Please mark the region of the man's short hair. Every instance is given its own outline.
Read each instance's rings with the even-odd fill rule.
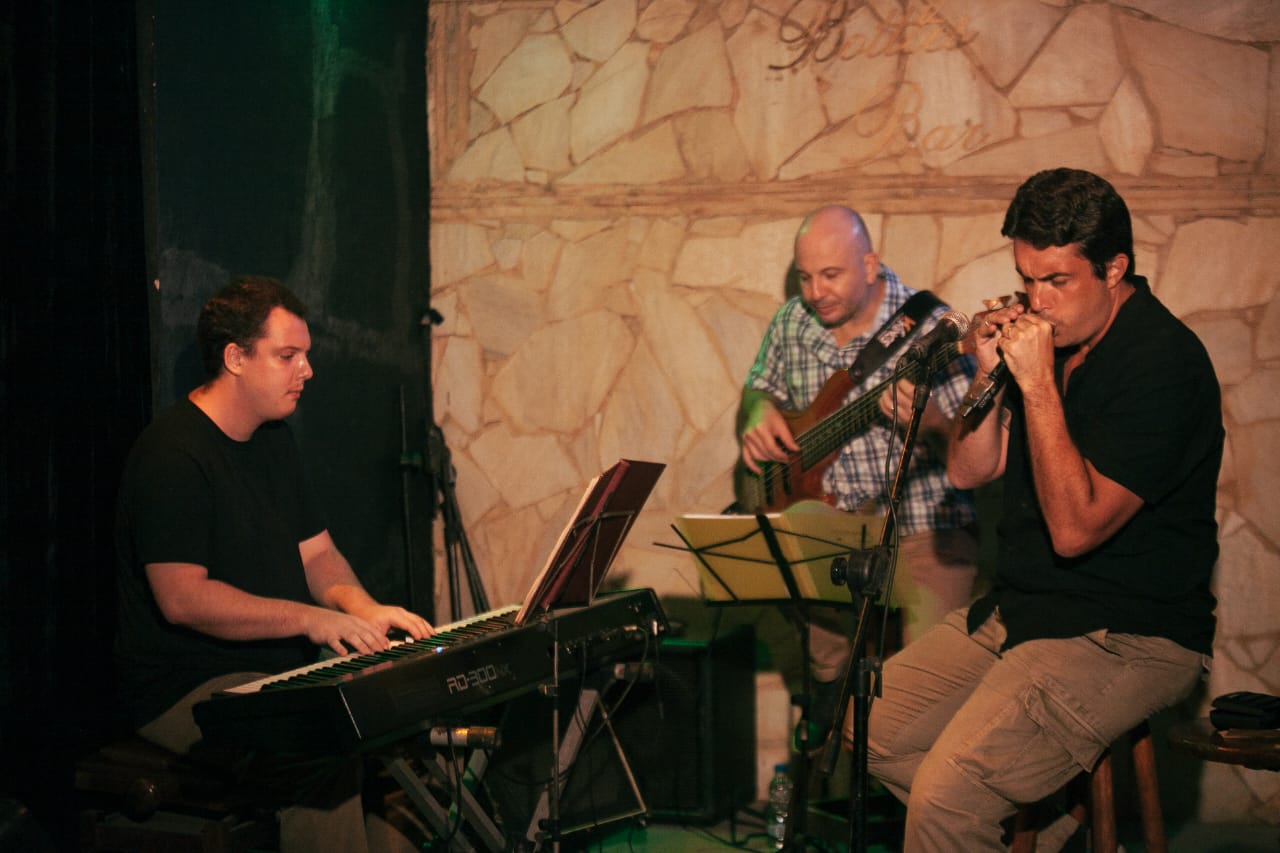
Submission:
[[[1111,184],[1095,174],[1082,170],[1058,168],[1040,172],[1027,179],[1018,189],[1007,210],[1001,233],[1011,239],[1021,239],[1037,249],[1078,244],[1083,257],[1089,261],[1096,276],[1105,280],[1107,264],[1118,254],[1127,255],[1129,263],[1125,278],[1132,278],[1136,273],[1131,219],[1126,204]]]
[[[255,344],[265,333],[266,321],[273,308],[280,307],[297,316],[305,319],[307,309],[304,303],[277,279],[264,276],[243,275],[236,277],[203,305],[197,324],[197,339],[206,381],[212,381],[219,376],[223,368],[223,358],[226,345],[234,343],[251,354]]]

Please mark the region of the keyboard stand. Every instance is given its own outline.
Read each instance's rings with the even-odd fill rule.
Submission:
[[[451,772],[442,750],[414,741],[406,748],[412,755],[385,755],[381,757],[387,770],[400,786],[439,839],[449,839],[449,849],[470,853],[477,849],[463,831],[463,822],[470,827],[482,849],[497,853],[507,848],[502,832],[471,792],[488,766],[489,753],[481,749],[474,750],[460,780],[456,768]],[[410,757],[416,757],[424,772],[438,785],[455,796],[456,800],[447,808],[428,787],[409,761]]]
[[[533,842],[535,851],[541,849],[541,843],[550,837],[556,850],[561,836],[621,819],[647,814],[648,809],[605,705],[600,695],[618,679],[612,674],[603,687],[587,687],[580,692],[577,708],[559,745],[557,756],[557,774],[544,788],[537,802],[526,836],[527,840]],[[559,815],[558,798],[583,742],[589,724],[597,710],[612,740],[615,751],[635,799],[635,808],[591,823],[572,827],[556,827],[550,834],[543,828],[544,821],[552,814]]]

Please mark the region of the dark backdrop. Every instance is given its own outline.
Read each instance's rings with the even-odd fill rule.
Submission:
[[[430,483],[402,463],[402,425],[410,454],[422,450],[426,405],[428,284],[425,107],[425,1],[403,0],[336,4],[304,0],[227,0],[217,3],[30,0],[0,6],[2,299],[0,404],[3,408],[0,570],[0,840],[15,803],[35,817],[24,819],[70,850],[75,824],[71,783],[74,759],[112,735],[110,645],[113,626],[112,510],[120,466],[131,442],[159,406],[166,406],[200,379],[189,346],[199,305],[234,272],[281,277],[310,305],[315,374],[294,423],[335,538],[375,596],[410,603],[401,497],[409,495],[418,609],[432,616],[429,600]]]

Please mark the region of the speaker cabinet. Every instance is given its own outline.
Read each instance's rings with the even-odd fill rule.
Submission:
[[[639,805],[627,773],[631,772],[653,822],[713,824],[754,800],[756,787],[755,674],[755,637],[753,627],[745,624],[710,642],[666,637],[644,663],[653,664],[653,679],[609,682],[599,693],[622,749],[617,749],[597,710],[582,713],[579,703],[581,684],[562,683],[558,700],[562,742],[577,725],[582,745],[561,782],[560,832],[580,832],[640,813]],[[485,782],[508,834],[523,835],[546,787],[552,765],[551,700],[529,693],[510,702],[503,711],[502,746],[492,756]],[[587,680],[595,690],[602,672]]]
[[[638,684],[616,718],[619,735],[653,819],[659,822],[712,824],[729,816],[738,808],[755,801],[756,783],[755,633],[751,625],[742,625],[709,642],[673,638],[662,641],[652,684]]]

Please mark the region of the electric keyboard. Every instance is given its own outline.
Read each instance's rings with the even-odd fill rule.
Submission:
[[[559,644],[559,676],[564,679],[631,654],[668,630],[665,616],[652,589],[602,593],[591,605],[552,611],[519,626],[513,624],[518,607],[510,607],[441,627],[435,636],[421,640],[395,643],[390,649],[372,654],[343,656],[250,682],[221,692],[195,706],[194,716],[206,739],[277,751],[326,753],[375,748],[510,699],[549,681],[554,675],[555,649]]]

